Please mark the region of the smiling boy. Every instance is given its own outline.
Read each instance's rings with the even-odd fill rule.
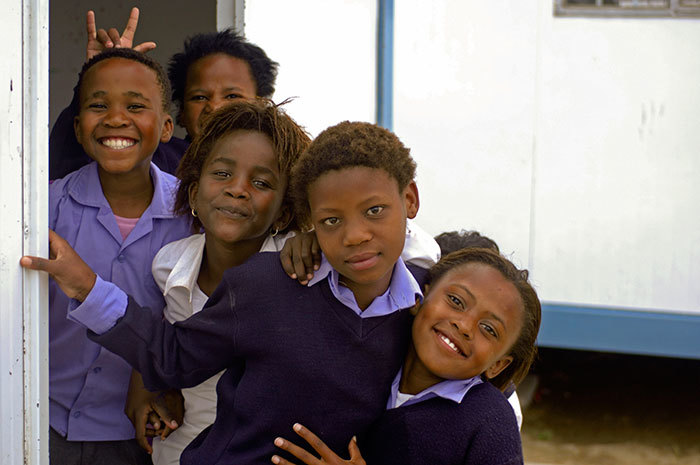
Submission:
[[[150,273],[151,260],[162,245],[187,236],[190,221],[172,214],[173,197],[176,187],[176,180],[150,163],[153,152],[160,142],[168,141],[174,125],[167,111],[169,104],[169,86],[164,71],[157,63],[144,55],[129,49],[113,49],[94,58],[82,68],[78,85],[80,111],[74,122],[75,135],[94,162],[53,183],[49,192],[50,228],[66,240],[95,272],[78,274],[88,282],[70,278],[80,285],[77,295],[87,295],[95,281],[95,273],[126,290],[143,305],[161,309],[164,304],[162,295]],[[114,354],[87,339],[83,327],[66,318],[73,301],[59,287],[65,283],[53,279],[49,285],[49,371],[50,457],[54,463],[94,463],[117,464],[148,463],[149,459],[134,441],[134,429],[123,411],[131,368]],[[56,240],[56,234],[50,233],[50,241]]]

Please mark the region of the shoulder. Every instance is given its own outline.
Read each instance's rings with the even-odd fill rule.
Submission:
[[[152,266],[152,270],[154,277],[158,281],[156,277],[164,274],[168,274],[182,258],[191,254],[187,252],[197,252],[203,249],[204,243],[204,234],[194,234],[192,235],[169,243],[165,245],[158,251],[153,260]]]
[[[257,287],[261,285],[269,285],[273,283],[286,283],[286,281],[295,282],[285,274],[280,261],[279,252],[274,252],[259,252],[251,256],[245,263],[227,270],[223,278],[231,282],[242,280],[248,285]]]
[[[408,263],[406,263],[406,266],[413,276],[419,285],[422,290],[428,282],[429,276],[428,270],[419,266]]]
[[[65,214],[67,205],[70,209],[77,208],[86,201],[93,206],[97,206],[99,202],[99,196],[94,195],[95,183],[99,183],[97,176],[97,171],[93,162],[71,173],[62,178],[55,180],[49,185],[49,213],[52,225],[62,210]],[[76,202],[71,202],[71,198]]]

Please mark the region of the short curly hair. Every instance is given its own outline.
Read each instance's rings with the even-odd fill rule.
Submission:
[[[121,58],[138,62],[150,68],[155,72],[157,81],[161,91],[162,108],[166,113],[169,111],[171,102],[170,98],[171,90],[168,78],[162,66],[156,61],[150,57],[144,54],[128,48],[108,48],[93,57],[84,64],[79,74],[78,82],[75,88],[76,95],[80,95],[80,91],[86,72],[96,64],[105,60],[113,58]]]
[[[505,279],[513,284],[519,294],[523,304],[523,326],[517,340],[509,350],[509,355],[513,357],[512,362],[499,374],[488,381],[502,391],[508,387],[512,381],[516,386],[527,374],[537,354],[536,341],[541,321],[541,304],[536,292],[528,280],[529,274],[527,270],[520,270],[510,261],[492,249],[469,247],[451,253],[445,256],[429,270],[430,281],[433,285],[437,282],[452,269],[471,263],[480,263],[491,267],[500,272]]]
[[[396,179],[400,192],[414,180],[417,166],[410,155],[410,151],[391,131],[371,123],[345,121],[326,129],[318,135],[295,165],[292,172],[291,190],[298,222],[305,228],[310,228],[310,209],[308,201],[308,187],[322,175],[329,171],[361,166],[383,170]]]
[[[270,98],[275,90],[275,82],[277,75],[278,63],[270,59],[262,48],[249,42],[241,35],[231,29],[226,29],[218,32],[204,33],[197,34],[184,41],[184,50],[172,56],[168,65],[168,74],[173,89],[172,98],[178,108],[178,119],[184,107],[184,94],[188,70],[193,63],[200,59],[213,54],[222,53],[243,60],[249,65],[251,74],[256,86],[256,96]]]
[[[177,169],[177,176],[180,181],[176,195],[174,207],[175,214],[186,214],[190,212],[189,197],[189,188],[200,179],[203,167],[214,145],[223,137],[235,131],[243,130],[260,132],[269,138],[277,158],[280,172],[289,179],[292,167],[302,153],[308,146],[311,140],[307,132],[279,107],[287,101],[277,105],[268,99],[259,98],[254,100],[238,100],[212,114],[205,125],[200,135],[195,138],[186,151]],[[282,203],[293,213],[293,206],[288,194],[289,186]],[[196,216],[193,220],[193,231],[199,231],[202,225]],[[296,229],[296,224],[293,218],[286,229]]]

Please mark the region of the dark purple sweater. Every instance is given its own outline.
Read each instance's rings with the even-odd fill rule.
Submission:
[[[406,406],[387,410],[359,442],[360,450],[368,465],[514,465],[523,463],[520,436],[515,415],[505,396],[492,385],[485,382],[470,389],[460,404],[438,397]]]
[[[364,430],[383,413],[392,381],[401,364],[409,338],[410,315],[406,309],[381,317],[363,319],[335,299],[326,279],[311,288],[302,286],[283,272],[277,253],[260,253],[243,265],[228,270],[202,311],[187,320],[172,325],[163,321],[160,313],[143,311],[130,299],[126,314],[113,329],[100,336],[90,333],[91,338],[125,359],[141,373],[148,389],[195,386],[223,369],[228,368],[217,385],[218,404],[216,422],[201,434],[181,455],[181,464],[268,464],[272,455],[281,453],[272,443],[277,436],[293,438],[292,424],[300,422],[318,434],[335,450],[344,450],[353,435]]]

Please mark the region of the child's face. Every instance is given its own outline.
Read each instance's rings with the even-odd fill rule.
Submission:
[[[225,135],[215,143],[203,166],[199,181],[190,187],[190,204],[195,210],[207,234],[207,240],[213,239],[226,244],[236,243],[240,246],[240,241],[251,241],[255,250],[259,249],[270,228],[276,220],[282,221],[286,213],[281,211],[282,204],[287,184],[287,177],[279,171],[277,157],[267,136],[259,132],[238,130]]]
[[[490,266],[480,263],[469,263],[450,270],[431,286],[415,318],[412,329],[413,344],[418,360],[428,375],[434,376],[436,382],[446,379],[467,379],[484,373],[488,378],[493,378],[509,365],[513,358],[506,354],[517,339],[523,325],[523,305],[517,289],[498,271]]]
[[[406,218],[414,218],[418,209],[418,195],[415,182],[400,191],[396,179],[383,170],[365,167],[351,167],[324,173],[309,186],[308,194],[311,218],[320,246],[328,261],[342,277],[342,281],[354,294],[360,305],[360,299],[370,301],[385,291],[390,282],[394,265],[401,254],[405,242]]]
[[[192,138],[201,132],[202,122],[210,113],[238,98],[252,99],[256,97],[256,85],[247,62],[223,53],[217,53],[202,58],[196,61],[188,68],[184,94],[183,108],[178,123],[186,129],[188,133]]]
[[[76,137],[88,155],[96,161],[104,172],[115,174],[124,174],[139,169],[147,169],[153,154],[160,142],[167,142],[172,134],[173,124],[171,117],[163,110],[161,91],[155,71],[145,65],[132,60],[120,58],[111,58],[100,62],[91,67],[84,76],[80,90],[80,111],[74,122]]]

